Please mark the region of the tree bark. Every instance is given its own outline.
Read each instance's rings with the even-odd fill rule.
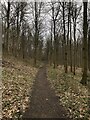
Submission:
[[[76,11],[77,11],[75,7],[75,13],[74,14],[75,14],[75,16],[74,16],[74,21],[73,22],[74,22],[73,29],[74,29],[74,71],[73,72],[75,76],[75,68],[76,68]],[[76,7],[76,6],[75,6]]]
[[[37,53],[38,41],[38,17],[37,6],[37,2],[35,2],[35,38],[34,42],[35,40],[34,45],[35,45],[34,48],[35,46],[34,51],[34,63],[36,67],[37,59]]]
[[[10,5],[11,5],[9,1],[8,2],[7,16],[7,31],[6,44],[6,49],[7,53],[9,49],[9,33],[10,21],[9,23],[10,15]]]
[[[50,65],[52,65],[52,49],[53,51],[52,44],[52,22],[51,25],[51,34],[50,47]]]
[[[64,45],[64,50],[63,48],[64,52],[64,63],[65,73],[67,73],[67,51],[66,38],[65,25],[65,2],[63,2],[63,27],[64,33],[63,37]]]
[[[72,73],[72,30],[71,17],[71,1],[70,3],[70,70]]]
[[[83,73],[81,83],[84,85],[88,84],[87,83],[87,2],[83,2],[84,11],[83,12]]]
[[[89,27],[88,39],[88,68],[90,72],[90,29]]]

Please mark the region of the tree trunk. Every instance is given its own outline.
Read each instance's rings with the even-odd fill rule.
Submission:
[[[69,47],[69,43],[68,45],[69,41],[69,31],[70,19],[70,1],[68,4],[68,27],[67,40],[67,67],[68,65],[69,59],[68,59]]]
[[[66,38],[65,25],[65,3],[63,1],[63,25],[64,33],[63,37],[64,45],[64,50],[63,48],[64,52],[64,63],[65,73],[67,73],[67,49],[66,49],[67,47],[66,42]]]
[[[90,27],[89,27],[89,34],[88,34],[88,68],[90,72]],[[90,25],[89,25],[90,26]]]
[[[71,1],[70,3],[70,70],[72,73],[72,30],[71,17]]]
[[[75,76],[75,74],[76,62],[76,7],[75,9],[75,14],[74,23],[74,27],[73,25],[74,29],[74,71],[73,72]]]
[[[88,31],[89,29],[88,34],[88,68],[90,72],[90,2],[87,4],[89,4],[88,15]]]
[[[87,2],[83,2],[84,11],[83,12],[83,73],[81,83],[84,85],[88,84],[87,83]]]
[[[56,24],[55,26],[55,20],[53,21],[54,23],[54,68],[56,68],[56,33],[55,28]]]
[[[75,76],[75,74],[76,62],[76,24],[75,22],[74,29],[74,71],[73,72]]]
[[[8,4],[7,17],[7,31],[6,44],[6,50],[8,53],[9,47],[9,33],[10,21],[9,23],[10,15],[10,2],[8,0]]]
[[[16,48],[17,46],[16,51],[16,57],[18,55],[19,43],[19,4],[18,2],[17,13],[17,43]]]
[[[25,56],[25,37],[23,32],[22,34],[22,57],[24,60]]]
[[[52,65],[52,49],[53,51],[52,44],[52,22],[51,25],[51,35],[50,48],[50,65]]]
[[[38,17],[37,6],[37,2],[35,2],[35,38],[34,42],[35,40],[34,45],[35,45],[34,48],[35,46],[34,51],[34,63],[36,67],[37,57],[37,53],[38,41]]]

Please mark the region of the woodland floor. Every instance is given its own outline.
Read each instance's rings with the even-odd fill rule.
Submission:
[[[3,62],[2,66],[3,70],[2,71],[2,84],[3,82],[2,87],[3,90],[2,95],[2,112],[3,120],[7,120],[11,118],[13,120],[18,120],[22,118],[22,115],[25,111],[28,106],[31,95],[32,90],[34,81],[35,81],[36,73],[37,75],[38,68],[33,67],[31,64],[26,61],[18,60],[16,58],[7,56],[7,57],[4,58],[2,64]]]
[[[3,67],[2,74],[2,83],[3,88],[2,101],[2,110],[3,120],[6,120],[10,118],[13,120],[21,120],[25,120],[35,118],[58,118],[61,120],[70,120],[71,118],[75,118],[75,120],[78,118],[83,120],[90,120],[90,116],[87,111],[88,111],[88,88],[84,86],[81,85],[80,82],[82,74],[81,73],[81,69],[79,68],[76,69],[76,73],[75,77],[72,73],[70,73],[68,69],[68,74],[64,74],[64,68],[63,66],[59,66],[55,69],[54,70],[52,66],[45,66],[39,62],[37,67],[32,66],[32,61],[27,61],[18,60],[12,57],[8,57],[3,59],[2,69]]]
[[[31,97],[30,107],[27,109],[23,117],[24,120],[28,118],[60,118],[62,120],[62,119],[69,120],[66,109],[61,105],[59,104],[59,100],[57,96],[55,95],[55,91],[51,88],[48,79],[47,81],[46,69],[45,67],[41,67],[37,74],[33,89]]]

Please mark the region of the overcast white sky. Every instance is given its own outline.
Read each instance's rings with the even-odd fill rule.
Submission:
[[[27,1],[25,2],[35,2],[33,1],[41,2],[45,2],[58,1],[56,2],[60,1],[63,2],[64,1],[68,2],[71,0],[10,0],[9,1],[12,1],[23,2]],[[71,1],[75,1],[78,2],[78,3],[83,1],[86,2],[87,0],[72,0]],[[89,1],[90,3],[90,0],[88,0],[88,3]],[[4,1],[2,0],[0,0],[0,1]],[[8,1],[9,0],[5,0],[6,1]]]

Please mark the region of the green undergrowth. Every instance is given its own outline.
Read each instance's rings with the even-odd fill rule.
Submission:
[[[74,74],[69,72],[67,73],[68,74],[64,73],[64,69],[63,66],[58,66],[58,68],[56,69],[52,69],[54,68],[49,66],[47,72],[48,76],[48,80],[49,80],[53,89],[55,89],[56,95],[59,97],[60,103],[61,104],[68,110],[68,113],[70,113],[70,117],[74,118],[72,119],[80,118],[78,119],[82,118],[84,120],[90,120],[90,115],[88,113],[88,89],[86,85],[86,87],[81,85],[80,82],[82,74],[81,70],[79,67],[76,71],[76,75],[72,75]]]

